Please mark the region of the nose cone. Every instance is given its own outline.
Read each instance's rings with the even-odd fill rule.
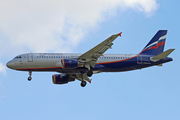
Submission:
[[[13,67],[14,63],[11,61],[9,61],[6,65],[8,68],[13,69]]]

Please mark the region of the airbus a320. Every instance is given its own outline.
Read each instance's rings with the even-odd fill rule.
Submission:
[[[93,74],[105,72],[118,72],[134,70],[140,69],[153,66],[160,66],[164,63],[172,61],[173,59],[167,56],[175,49],[169,49],[164,52],[164,48],[167,32],[167,30],[159,30],[155,35],[139,54],[104,54],[108,49],[112,48],[113,42],[118,36],[121,36],[121,33],[113,35],[88,51],[82,54],[72,53],[31,53],[21,54],[17,56],[6,64],[8,68],[15,70],[24,71],[28,71],[29,75],[28,80],[31,81],[32,77],[32,72],[58,72],[59,74],[52,75],[52,80],[54,84],[64,84],[73,81],[77,80],[81,81],[81,86],[84,87],[86,86],[87,82],[92,83],[90,78]]]

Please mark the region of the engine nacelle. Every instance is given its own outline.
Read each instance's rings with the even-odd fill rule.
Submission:
[[[54,84],[65,84],[72,81],[75,81],[75,78],[72,78],[65,74],[54,74],[56,75],[52,75],[52,80]]]
[[[63,59],[61,60],[62,68],[66,68],[70,69],[77,68],[79,64],[78,61],[79,60],[73,59]]]

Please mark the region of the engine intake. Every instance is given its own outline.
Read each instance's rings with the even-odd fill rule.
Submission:
[[[75,78],[72,78],[65,74],[56,74],[52,75],[52,80],[54,84],[65,84],[72,81],[75,81]]]

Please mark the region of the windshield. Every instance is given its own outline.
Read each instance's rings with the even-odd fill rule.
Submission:
[[[20,56],[18,56],[13,59],[19,59],[23,57]]]

